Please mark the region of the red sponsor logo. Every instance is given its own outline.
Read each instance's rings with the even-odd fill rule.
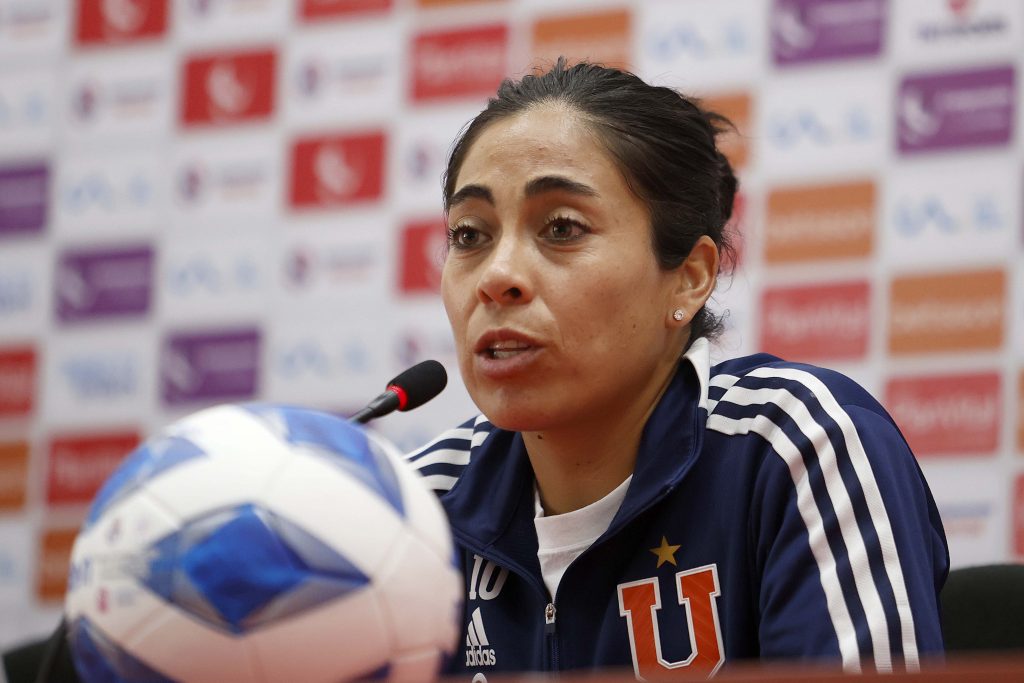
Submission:
[[[71,552],[78,532],[76,528],[60,528],[44,530],[39,538],[38,561],[35,584],[37,597],[43,602],[55,602],[63,599],[67,584]]]
[[[993,453],[997,448],[1001,417],[1000,376],[996,373],[890,379],[885,388],[885,404],[913,450],[918,456],[939,455],[976,455]]]
[[[415,37],[410,62],[413,72],[412,79],[412,98],[417,101],[467,97],[488,97],[492,94],[505,76],[507,68],[508,29],[505,24],[422,34]]]
[[[6,512],[20,509],[25,505],[29,456],[29,444],[22,441],[10,443],[0,443],[0,512]]]
[[[0,417],[25,416],[31,413],[33,408],[37,361],[35,349],[29,347],[0,349]]]
[[[301,139],[296,142],[292,152],[290,202],[293,207],[318,207],[333,206],[380,199],[383,192],[385,137],[381,130],[357,135],[340,135]]]
[[[47,502],[51,504],[86,504],[90,502],[101,486],[113,471],[140,442],[140,435],[134,431],[121,431],[110,433],[53,437],[50,443],[47,479]]]
[[[167,28],[168,0],[79,0],[75,35],[77,42],[82,45],[124,42],[156,38],[165,34]]]
[[[189,59],[184,66],[184,93],[181,116],[184,125],[222,124],[265,119],[271,115],[274,101],[276,53],[270,49],[203,56]]]
[[[355,14],[389,11],[393,5],[393,0],[302,0],[300,7],[299,14],[302,19],[309,21],[335,18]]]
[[[866,281],[831,285],[768,289],[762,294],[760,344],[764,351],[792,360],[841,359],[860,359],[866,355],[870,328],[870,286]]]
[[[438,220],[428,220],[407,224],[402,232],[401,252],[400,291],[407,293],[438,293],[440,289],[441,271],[443,264],[446,246],[446,237],[442,222]]]

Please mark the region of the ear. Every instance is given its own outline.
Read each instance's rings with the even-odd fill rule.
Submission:
[[[688,325],[694,316],[704,305],[713,292],[716,284],[719,270],[719,251],[713,240],[705,234],[698,239],[687,258],[675,269],[676,285],[671,297],[671,308],[668,312],[668,318],[671,325],[680,327]],[[683,312],[682,318],[672,316],[677,309]]]

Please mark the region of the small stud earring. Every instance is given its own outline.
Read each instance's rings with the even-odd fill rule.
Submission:
[[[673,312],[672,316],[675,321],[682,321],[685,315],[682,309],[677,309]]]

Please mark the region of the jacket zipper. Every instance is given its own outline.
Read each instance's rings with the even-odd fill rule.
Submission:
[[[544,628],[545,638],[547,642],[548,666],[548,670],[558,670],[558,651],[556,635],[556,609],[553,602],[549,602],[545,607],[544,616],[545,624]]]

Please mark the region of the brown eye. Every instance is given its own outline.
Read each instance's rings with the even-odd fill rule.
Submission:
[[[580,222],[570,218],[564,217],[558,217],[549,221],[545,227],[546,234],[546,238],[555,242],[565,242],[575,240],[584,236],[588,231],[585,225]]]
[[[479,230],[465,226],[457,226],[449,229],[448,234],[448,239],[449,247],[456,249],[469,249],[479,245],[483,239],[483,235]]]

